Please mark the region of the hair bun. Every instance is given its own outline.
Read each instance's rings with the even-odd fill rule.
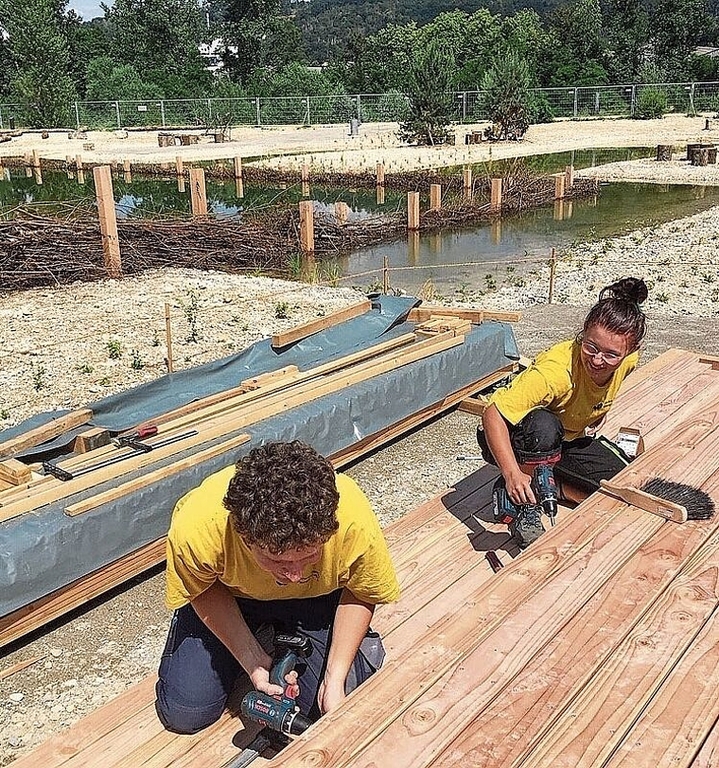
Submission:
[[[619,280],[602,289],[599,296],[600,301],[611,298],[635,303],[638,305],[644,302],[648,296],[648,287],[642,278],[627,277]]]

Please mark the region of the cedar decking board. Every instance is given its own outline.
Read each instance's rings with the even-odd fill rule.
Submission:
[[[500,552],[507,567],[493,574],[483,552],[508,546],[506,528],[492,524],[487,505],[496,471],[484,468],[390,526],[386,532],[404,591],[399,604],[379,607],[373,624],[385,635],[389,658],[382,671],[274,759],[265,764],[293,768],[396,766],[418,768],[458,765],[532,767],[558,766],[716,768],[719,758],[719,621],[719,519],[677,525],[599,493],[570,513],[561,513],[557,526],[514,561]],[[611,437],[620,426],[640,425],[648,451],[619,476],[632,484],[654,475],[697,485],[719,500],[719,374],[692,354],[673,350],[631,376],[603,430]],[[13,764],[13,768],[131,768],[217,768],[237,751],[229,741],[242,724],[229,714],[204,734],[186,738],[162,732],[152,710],[151,680],[144,682]]]

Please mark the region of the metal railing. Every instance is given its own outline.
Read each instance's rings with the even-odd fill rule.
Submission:
[[[381,94],[341,94],[326,96],[137,100],[133,101],[77,101],[67,106],[76,129],[85,126],[91,129],[156,128],[208,128],[232,125],[310,125],[347,123],[355,117],[364,122],[398,122],[406,119],[409,110],[407,96],[398,91]],[[638,84],[533,89],[535,106],[548,117],[581,119],[589,117],[634,116],[647,91],[660,92],[666,101],[668,111],[693,114],[700,111],[719,111],[719,82],[692,82],[686,83]],[[460,123],[480,122],[489,119],[482,91],[454,92],[449,118]],[[0,104],[0,129],[22,128],[31,122],[21,104]]]

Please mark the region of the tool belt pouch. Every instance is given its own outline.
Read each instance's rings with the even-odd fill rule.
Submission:
[[[384,645],[379,634],[370,629],[363,639],[348,674],[345,685],[346,693],[350,692],[381,668],[386,655]]]

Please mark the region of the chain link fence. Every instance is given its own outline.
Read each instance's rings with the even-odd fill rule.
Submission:
[[[67,107],[77,129],[84,126],[90,129],[159,128],[222,128],[233,125],[307,125],[349,123],[353,118],[363,122],[402,122],[409,114],[408,97],[398,90],[381,94],[342,94],[327,96],[274,97],[88,102],[74,102]],[[719,111],[719,82],[689,83],[635,84],[623,85],[535,89],[533,93],[536,103],[555,118],[622,117],[633,116],[644,91],[660,92],[666,99],[669,111],[692,114],[697,112]],[[453,92],[449,119],[459,123],[479,122],[489,119],[482,91]],[[27,126],[30,120],[21,104],[0,104],[0,130],[11,130]]]

